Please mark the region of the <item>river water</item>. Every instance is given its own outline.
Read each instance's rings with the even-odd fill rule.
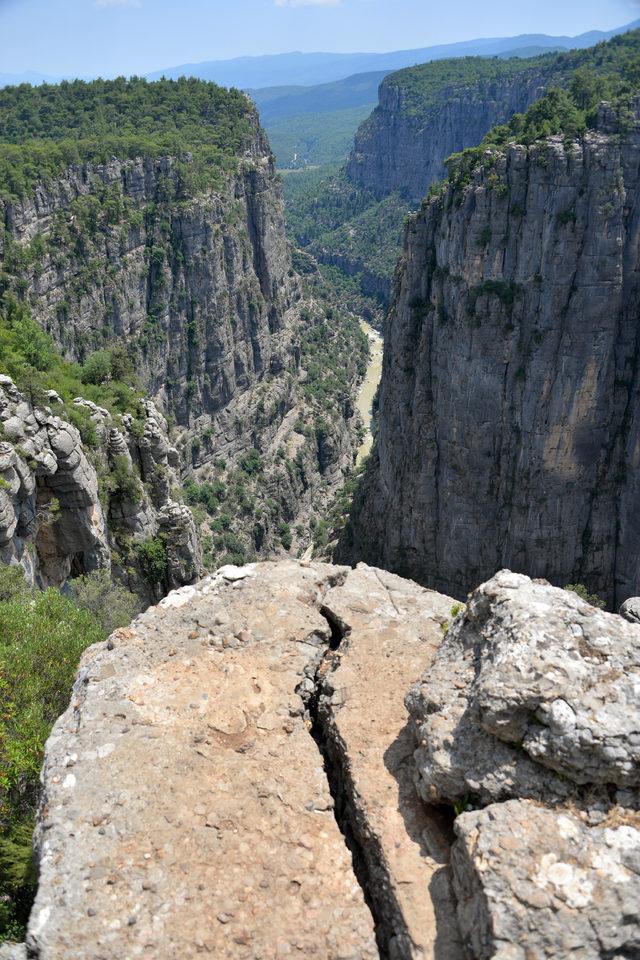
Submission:
[[[371,356],[366,375],[359,392],[356,405],[364,423],[366,434],[358,451],[356,464],[360,465],[370,453],[373,445],[372,424],[372,405],[382,374],[383,348],[383,337],[370,324],[361,319],[359,325],[370,341]]]

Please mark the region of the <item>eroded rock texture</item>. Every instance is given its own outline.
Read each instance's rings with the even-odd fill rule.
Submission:
[[[0,453],[0,562],[22,565],[30,584],[62,586],[69,578],[109,568],[145,599],[155,600],[166,591],[195,581],[202,575],[201,552],[191,510],[173,498],[178,481],[179,456],[169,442],[167,422],[151,401],[142,402],[139,421],[126,414],[117,424],[108,411],[78,397],[75,404],[88,407],[97,438],[96,447],[86,448],[76,427],[66,420],[58,397],[51,391],[49,407],[32,407],[7,376],[0,376],[0,422],[2,429]],[[160,534],[166,547],[167,570],[160,582],[151,585],[129,553],[140,544]],[[125,464],[132,479],[132,490],[124,494],[109,487],[110,472],[118,461]]]
[[[244,153],[218,175],[218,181],[199,186],[189,157],[146,157],[69,167],[60,177],[37,185],[31,197],[0,203],[0,264],[7,287],[28,300],[33,317],[50,333],[66,358],[83,362],[96,350],[125,346],[142,390],[177,427],[175,442],[181,454],[180,477],[201,483],[220,481],[213,464],[223,462],[230,468],[224,481],[257,450],[265,471],[259,490],[246,492],[246,504],[226,505],[222,512],[231,524],[232,547],[213,548],[216,557],[244,550],[247,556],[272,555],[282,549],[280,529],[301,527],[306,550],[312,512],[322,513],[354,464],[358,423],[352,401],[359,375],[351,348],[340,385],[311,397],[303,385],[315,358],[304,356],[301,342],[315,326],[319,337],[338,335],[321,304],[303,302],[300,278],[294,273],[285,232],[281,193],[269,147],[252,110],[252,131]],[[172,528],[181,518],[172,512],[165,523]],[[213,532],[204,527],[203,540]]]
[[[456,821],[457,841],[453,849],[453,864],[459,917],[472,957],[482,960],[540,960],[620,958],[637,957],[640,932],[640,817],[612,816],[599,825],[590,827],[584,815],[568,812],[553,812],[528,801],[512,801],[460,816]]]
[[[467,609],[458,614],[432,664],[407,698],[416,736],[415,771],[417,789],[427,802],[445,801],[464,811],[455,821],[456,840],[451,859],[460,933],[472,960],[547,960],[574,957],[586,960],[637,956],[640,938],[640,626],[596,609],[570,593],[504,570],[472,594]]]
[[[473,793],[483,804],[515,797],[563,800],[618,788],[625,798],[640,794],[640,627],[593,607],[574,594],[505,570],[474,592],[465,611],[455,619],[433,665],[406,699],[422,744],[416,754],[419,790],[426,800],[456,802]]]
[[[624,125],[603,106],[597,129],[568,144],[556,138],[528,147],[511,145],[493,155],[429,202],[409,225],[386,340],[377,447],[356,503],[353,522],[339,559],[363,559],[459,597],[503,567],[550,579],[554,584],[583,583],[614,606],[639,593],[638,530],[639,477],[638,326],[638,174],[640,147],[637,113]]]
[[[282,206],[267,142],[257,125],[245,156],[234,173],[221,173],[219,187],[199,190],[189,185],[189,158],[162,157],[112,161],[69,168],[62,177],[39,185],[32,197],[2,204],[5,232],[0,243],[0,258],[9,274],[17,252],[27,253],[36,237],[40,244],[38,255],[20,259],[19,282],[29,290],[33,316],[51,334],[68,358],[82,361],[93,350],[125,339],[136,354],[136,366],[147,390],[182,424],[189,424],[195,415],[215,414],[269,373],[283,368],[287,340],[280,335],[296,287],[289,277],[290,259],[284,231]]]
[[[435,654],[449,600],[382,572],[284,561],[223,569],[197,586],[179,590],[84,656],[68,712],[58,722],[47,745],[38,838],[40,885],[28,932],[29,955],[45,960],[119,960],[123,957],[188,958],[204,955],[245,958],[315,957],[325,959],[460,957],[448,868],[449,836],[438,815],[422,806],[411,786],[411,749],[401,691]]]

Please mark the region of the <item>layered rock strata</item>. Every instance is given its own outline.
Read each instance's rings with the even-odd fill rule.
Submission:
[[[183,425],[202,413],[216,414],[267,374],[281,371],[287,360],[286,315],[295,292],[284,228],[281,199],[267,142],[258,127],[236,172],[221,172],[218,188],[196,189],[189,184],[189,158],[153,157],[69,167],[61,177],[38,186],[33,196],[4,203],[0,211],[5,228],[0,241],[0,259],[9,276],[14,270],[22,289],[28,290],[33,317],[46,329],[69,359],[83,361],[92,350],[125,341],[136,358],[136,367],[147,391]]]
[[[377,447],[358,499],[349,535],[338,559],[367,560],[459,597],[504,566],[559,584],[582,583],[614,607],[639,592],[638,539],[638,428],[637,309],[640,298],[636,266],[638,237],[638,109],[622,119],[604,105],[596,129],[571,142],[555,138],[526,147],[515,144],[485,154],[465,176],[463,171],[409,223],[386,340]]]
[[[190,156],[118,159],[68,168],[59,178],[39,184],[31,197],[0,203],[0,267],[4,286],[27,298],[33,315],[68,359],[84,362],[97,349],[120,349],[134,365],[139,387],[176,426],[175,441],[181,454],[180,479],[201,483],[219,479],[212,464],[223,461],[229,466],[226,482],[245,456],[257,450],[266,468],[260,490],[251,492],[256,514],[237,503],[221,512],[231,520],[230,534],[249,556],[270,555],[281,550],[280,527],[303,528],[303,550],[309,543],[309,521],[315,504],[321,513],[354,464],[358,423],[350,396],[357,386],[357,369],[346,369],[335,406],[324,390],[319,401],[308,400],[302,385],[308,373],[301,343],[313,326],[329,323],[320,305],[304,300],[300,281],[293,269],[285,233],[281,194],[268,144],[252,113],[253,134],[242,157],[218,174],[218,182],[198,187]],[[181,519],[173,514],[166,522],[172,527]],[[218,558],[231,551],[221,548],[213,551]]]
[[[445,160],[452,154],[477,145],[494,125],[505,123],[516,113],[522,113],[543,95],[551,71],[538,65],[532,68],[523,63],[520,71],[514,75],[500,76],[501,65],[497,66],[495,77],[466,83],[460,81],[445,85],[436,94],[424,93],[423,102],[417,98],[410,80],[412,70],[392,74],[380,83],[378,108],[359,128],[347,166],[347,174],[351,182],[371,192],[380,199],[396,192],[418,205],[431,185],[445,175]]]
[[[0,422],[2,429],[0,448],[0,562],[21,565],[30,584],[42,586],[62,586],[69,578],[109,568],[144,598],[157,599],[162,593],[200,578],[202,571],[200,547],[191,511],[174,497],[179,480],[179,456],[169,442],[167,422],[151,402],[142,402],[139,421],[126,414],[117,424],[108,411],[78,397],[75,405],[87,407],[97,436],[96,447],[86,448],[76,427],[66,420],[60,398],[52,391],[49,397],[50,405],[42,408],[31,405],[7,376],[0,376]],[[160,535],[166,551],[167,571],[157,584],[148,583],[129,555],[132,548]],[[118,461],[126,466],[131,486],[122,492],[111,488],[111,472]]]

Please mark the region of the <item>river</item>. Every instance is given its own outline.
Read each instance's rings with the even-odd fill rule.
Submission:
[[[370,324],[361,319],[360,324],[361,328],[368,338],[370,343],[371,355],[366,375],[359,392],[356,405],[365,426],[365,436],[358,451],[356,465],[360,465],[370,453],[373,445],[372,424],[372,405],[382,374],[383,350],[383,337]]]

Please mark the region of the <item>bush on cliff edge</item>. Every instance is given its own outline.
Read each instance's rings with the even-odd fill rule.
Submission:
[[[31,842],[39,791],[39,775],[46,740],[55,721],[67,707],[80,656],[88,646],[105,639],[107,630],[126,625],[137,611],[137,599],[100,572],[72,583],[73,598],[64,596],[59,590],[31,591],[26,584],[21,567],[0,565],[0,941],[22,938],[35,891],[37,878],[32,856]]]

